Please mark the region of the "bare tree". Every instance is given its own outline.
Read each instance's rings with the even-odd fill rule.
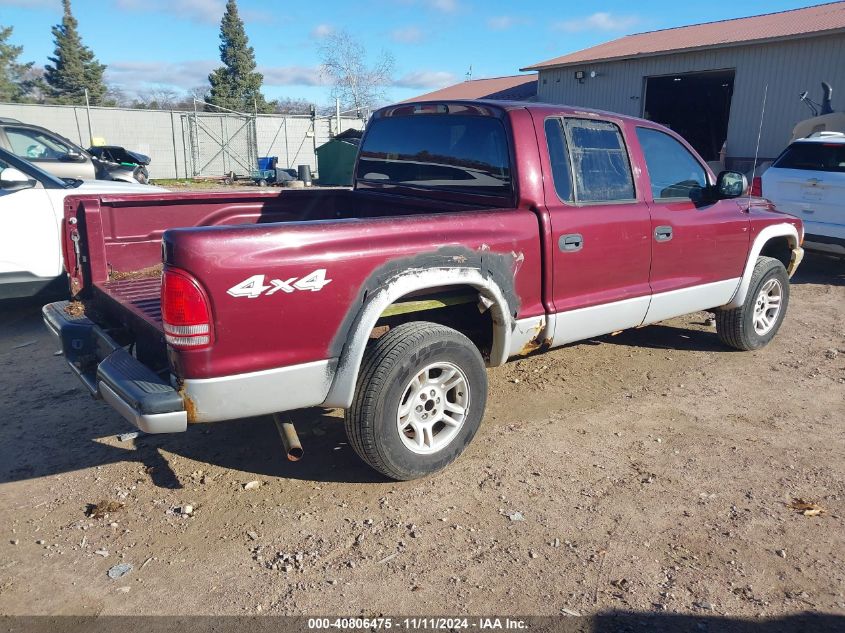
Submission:
[[[382,51],[372,64],[368,64],[367,53],[362,43],[345,30],[338,30],[330,33],[322,39],[319,48],[321,60],[321,74],[332,82],[333,87],[332,96],[339,99],[344,107],[360,109],[373,107],[386,99],[385,89],[391,84],[391,77],[394,67],[394,58],[388,51]]]
[[[312,104],[305,99],[299,98],[286,97],[276,100],[270,102],[274,113],[283,114],[297,114],[302,115],[311,113]]]

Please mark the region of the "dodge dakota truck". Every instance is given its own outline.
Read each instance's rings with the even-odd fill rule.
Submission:
[[[540,104],[475,101],[402,103],[374,113],[360,145],[353,188],[272,193],[198,193],[78,196],[64,202],[63,253],[73,301],[48,304],[43,310],[45,322],[60,341],[67,362],[90,391],[139,428],[152,433],[184,431],[188,424],[240,418],[311,407],[343,408],[350,445],[364,461],[389,478],[410,479],[438,471],[458,457],[479,429],[487,398],[486,370],[516,357],[701,310],[714,310],[718,335],[728,347],[750,351],[768,344],[782,324],[789,301],[789,278],[802,259],[803,228],[799,219],[779,212],[767,201],[745,195],[745,177],[732,171],[715,175],[680,136],[652,122],[604,112]]]

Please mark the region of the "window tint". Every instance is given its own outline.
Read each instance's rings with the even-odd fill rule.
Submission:
[[[70,147],[55,138],[37,131],[21,128],[6,128],[6,133],[13,153],[29,160],[56,160],[70,151]]]
[[[492,117],[444,114],[388,117],[374,120],[370,123],[361,148],[356,178],[364,181],[430,187],[473,193],[493,195],[508,195],[511,191],[511,172],[505,129],[500,121]]]
[[[618,126],[608,122],[578,119],[566,119],[565,124],[575,180],[576,199],[580,202],[598,202],[634,200],[635,193],[628,155]]]
[[[845,173],[845,144],[833,143],[799,142],[788,147],[772,166],[781,168]]]
[[[544,123],[553,180],[557,194],[562,201],[572,201],[573,197],[570,167],[567,144],[562,122],[560,119],[547,119]]]
[[[707,186],[706,171],[702,166],[684,146],[671,136],[657,130],[637,127],[636,133],[645,157],[653,198],[657,200],[664,199],[699,199],[703,188]]]

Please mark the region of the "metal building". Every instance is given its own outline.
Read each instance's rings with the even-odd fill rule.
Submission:
[[[402,102],[460,99],[483,99],[525,101],[535,101],[537,94],[537,75],[514,75],[501,77],[477,79],[471,79],[408,99]]]
[[[665,124],[682,134],[708,161],[716,161],[725,142],[726,166],[744,171],[752,166],[762,116],[759,163],[776,157],[789,141],[794,124],[813,115],[798,96],[808,90],[812,99],[821,100],[821,81],[827,81],[834,87],[833,106],[836,111],[845,109],[845,2],[835,2],[795,10],[637,34],[532,65],[520,70],[538,72],[538,101],[602,109],[645,118]]]

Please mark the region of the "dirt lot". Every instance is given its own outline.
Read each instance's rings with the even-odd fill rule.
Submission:
[[[845,628],[845,265],[837,259],[810,256],[796,277],[787,321],[772,345],[754,354],[726,351],[701,314],[556,350],[490,371],[491,401],[482,429],[466,454],[446,471],[425,481],[386,483],[361,464],[346,442],[338,412],[308,411],[295,416],[307,455],[297,465],[284,461],[276,431],[269,417],[192,427],[186,434],[118,441],[117,434],[131,430],[115,412],[87,397],[58,356],[33,304],[0,307],[0,614],[23,614],[596,614],[610,611],[740,617],[785,616],[805,611],[825,612]],[[124,504],[101,519],[86,517],[87,506],[105,500]],[[786,505],[796,497],[825,508],[818,516],[804,516]],[[134,566],[128,575],[111,580],[106,572],[121,562]],[[190,516],[173,509],[193,505]]]

